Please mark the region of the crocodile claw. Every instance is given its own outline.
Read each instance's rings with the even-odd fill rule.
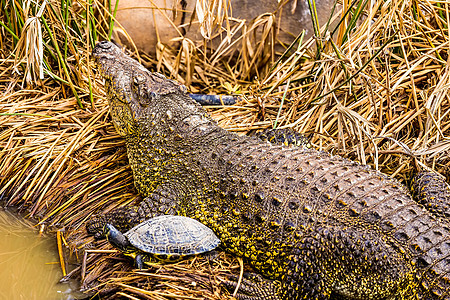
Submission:
[[[86,229],[88,233],[89,234],[94,235],[95,240],[96,239],[103,239],[107,236],[105,236],[104,228],[107,222],[106,221],[105,217],[101,215],[97,215],[92,217],[90,221],[86,224]]]

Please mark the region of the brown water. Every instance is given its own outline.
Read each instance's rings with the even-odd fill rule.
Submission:
[[[0,208],[0,299],[10,299],[14,300],[31,299],[66,300],[75,299],[71,292],[69,284],[63,284],[57,282],[62,278],[62,274],[57,253],[55,239],[50,237],[39,236],[38,230],[29,223],[19,216],[10,212]]]

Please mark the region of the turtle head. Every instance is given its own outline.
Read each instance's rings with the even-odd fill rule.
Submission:
[[[104,234],[107,240],[115,247],[123,251],[127,251],[131,245],[129,241],[126,236],[125,236],[111,224],[106,224],[104,228]]]

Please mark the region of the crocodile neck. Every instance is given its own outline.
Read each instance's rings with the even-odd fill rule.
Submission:
[[[182,183],[184,178],[189,179],[185,182],[195,182],[196,177],[200,181],[205,172],[195,163],[200,157],[209,157],[212,152],[220,151],[220,145],[225,146],[241,138],[221,128],[195,103],[190,99],[183,100],[187,105],[175,108],[169,108],[145,114],[139,121],[135,132],[126,136],[127,151],[135,182],[135,186],[141,195],[148,196],[159,186],[164,183]]]

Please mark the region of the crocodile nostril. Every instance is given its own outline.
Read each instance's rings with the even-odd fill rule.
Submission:
[[[102,41],[97,44],[97,46],[102,48],[105,49],[109,49],[112,45],[112,43],[108,41],[104,40],[106,41]]]

